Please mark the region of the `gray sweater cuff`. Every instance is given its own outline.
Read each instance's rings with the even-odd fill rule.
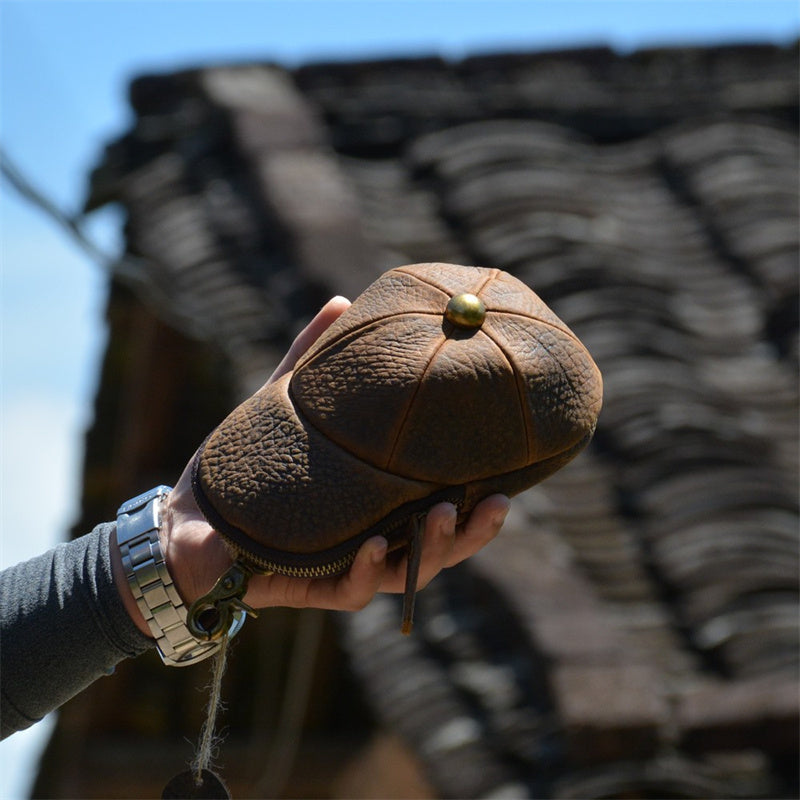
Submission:
[[[104,523],[79,539],[59,545],[49,552],[0,573],[0,666],[2,705],[0,709],[0,739],[31,725],[81,691],[101,676],[112,673],[119,661],[142,653],[155,645],[135,625],[126,611],[113,579],[109,543],[109,537],[115,533],[116,523]]]

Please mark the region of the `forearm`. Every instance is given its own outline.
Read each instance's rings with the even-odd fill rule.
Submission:
[[[49,552],[0,573],[0,674],[2,701],[0,712],[3,738],[35,722],[104,675],[109,674],[121,660],[141,654],[154,644],[138,629],[127,610],[116,584],[108,539],[114,534],[115,524],[102,524],[84,537],[58,546]]]

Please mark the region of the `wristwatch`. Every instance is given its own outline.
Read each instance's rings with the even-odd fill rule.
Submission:
[[[122,503],[117,513],[117,541],[121,552],[123,568],[137,604],[155,638],[158,651],[163,662],[171,666],[186,666],[204,660],[218,651],[222,641],[200,640],[192,635],[187,625],[187,610],[168,571],[160,544],[161,504],[172,488],[162,485]],[[245,617],[243,612],[234,616],[227,636],[232,637],[242,627]]]

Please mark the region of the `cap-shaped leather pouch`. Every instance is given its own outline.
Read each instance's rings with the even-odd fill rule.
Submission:
[[[568,327],[524,284],[502,270],[437,263],[403,266],[383,274],[323,333],[286,376],[258,391],[229,415],[198,451],[193,467],[193,485],[199,508],[245,564],[256,570],[311,577],[336,574],[347,569],[360,545],[372,535],[383,534],[393,550],[409,543],[409,521],[443,499],[456,504],[463,518],[481,498],[493,493],[513,495],[546,478],[577,455],[590,442],[602,401],[601,375],[586,349]]]

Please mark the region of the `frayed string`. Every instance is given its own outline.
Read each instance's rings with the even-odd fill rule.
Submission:
[[[214,657],[211,682],[209,687],[210,691],[205,721],[201,733],[196,755],[190,766],[196,785],[200,786],[203,781],[203,770],[209,770],[216,747],[219,743],[219,737],[215,736],[215,731],[217,715],[222,705],[221,698],[221,688],[222,680],[226,667],[229,637],[227,633],[222,639],[220,648]]]

